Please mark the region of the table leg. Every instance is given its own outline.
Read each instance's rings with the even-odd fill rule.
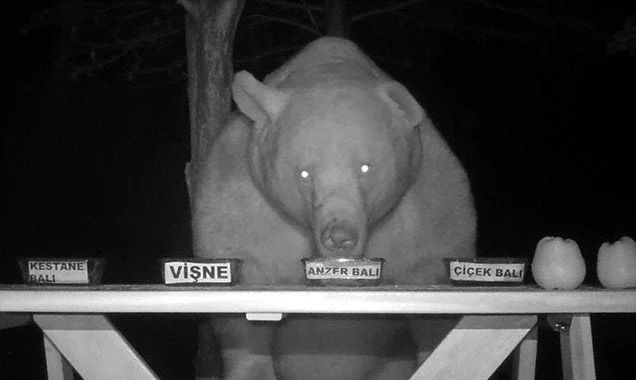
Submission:
[[[513,379],[518,380],[534,380],[536,367],[537,346],[538,340],[537,328],[535,325],[517,347],[514,353],[513,362]]]
[[[43,335],[44,347],[45,351],[47,374],[48,380],[73,380],[73,372],[72,368],[66,359],[61,354],[46,335]]]
[[[156,375],[116,329],[103,315],[78,315],[74,314],[66,315],[38,314],[33,316],[34,320],[42,330],[46,339],[50,340],[51,347],[58,349],[78,373],[86,380],[136,379],[143,380],[157,379]]]
[[[586,314],[584,315],[573,315],[570,323],[569,330],[560,332],[560,339],[562,363],[563,377],[566,380],[596,380],[590,316]]]
[[[443,340],[428,358],[412,376],[410,380],[429,379],[440,379],[471,380],[488,379],[504,360],[530,331],[535,326],[537,319],[535,315],[469,315],[463,317],[457,325]]]

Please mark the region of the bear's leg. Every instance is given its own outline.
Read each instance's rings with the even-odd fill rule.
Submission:
[[[219,343],[213,331],[212,318],[208,318],[207,320],[200,320],[198,328],[198,338],[197,354],[194,363],[195,371],[197,380],[205,380],[220,379],[223,372],[223,369]]]
[[[458,317],[441,315],[443,316],[413,316],[409,321],[409,325],[412,339],[416,347],[417,355],[417,368],[421,365],[436,348],[437,346],[455,326],[459,321]]]
[[[196,364],[197,368],[197,379],[214,379],[219,378],[231,380],[269,380],[277,379],[274,369],[273,359],[271,353],[272,339],[276,326],[268,323],[248,322],[243,315],[236,315],[223,314],[210,317],[209,321],[201,324],[199,331],[199,344]]]

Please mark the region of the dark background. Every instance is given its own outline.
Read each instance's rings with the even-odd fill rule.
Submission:
[[[479,250],[481,255],[532,257],[537,240],[546,235],[569,237],[578,242],[587,264],[586,284],[596,285],[595,260],[599,245],[626,235],[636,236],[634,148],[633,130],[636,125],[636,60],[633,37],[636,3],[599,1],[471,1],[427,1],[368,17],[354,17],[350,36],[386,71],[414,91],[470,174],[479,217]],[[22,255],[55,256],[103,256],[109,259],[104,283],[159,283],[158,257],[190,255],[189,211],[182,170],[190,155],[185,66],[176,62],[185,58],[182,10],[172,2],[145,3],[161,16],[143,15],[139,20],[123,21],[129,9],[108,16],[105,27],[91,21],[100,17],[55,0],[49,3],[3,2],[3,23],[7,28],[5,83],[12,84],[2,136],[3,193],[1,214],[5,225],[0,254],[0,283],[21,283],[15,257]],[[303,12],[277,8],[268,1],[248,1],[238,28],[235,47],[235,69],[247,69],[260,78],[316,36],[302,28],[263,17],[273,15],[312,25]],[[162,378],[187,378],[192,375],[191,360],[195,350],[195,315],[118,315],[111,318]],[[634,339],[636,328],[633,315],[593,315],[593,329],[598,379],[636,378]],[[0,378],[19,369],[23,379],[43,377],[44,369],[41,335],[32,325],[0,332]],[[102,66],[111,56],[94,47],[105,41],[136,38],[141,25],[150,25],[158,19],[173,35]],[[540,335],[537,379],[560,379],[558,335],[544,328]],[[632,53],[615,47],[616,36],[632,16]],[[395,3],[350,1],[350,14],[357,15]]]

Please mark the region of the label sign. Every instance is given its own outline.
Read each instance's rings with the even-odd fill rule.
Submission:
[[[450,279],[457,281],[472,281],[495,282],[522,282],[524,274],[524,263],[484,263],[466,262],[452,261],[449,263]]]
[[[307,261],[305,264],[306,279],[311,280],[340,279],[361,280],[379,280],[381,273],[381,263],[373,264],[363,263],[365,264],[357,264],[353,263],[341,264],[326,262],[317,262]]]
[[[88,273],[88,267],[87,260],[65,260],[55,261],[49,260],[39,261],[35,260],[33,261],[28,261],[28,280],[33,283],[45,283],[68,284],[89,284]]]
[[[164,262],[164,280],[165,284],[191,283],[231,283],[232,279],[231,262],[224,262],[204,263],[180,261]]]

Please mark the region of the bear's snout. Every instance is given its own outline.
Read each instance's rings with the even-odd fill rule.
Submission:
[[[358,234],[357,230],[353,224],[349,222],[344,222],[333,222],[328,224],[321,232],[321,242],[325,248],[331,252],[336,253],[342,253],[342,251],[347,251],[353,249],[356,245],[358,241]]]

